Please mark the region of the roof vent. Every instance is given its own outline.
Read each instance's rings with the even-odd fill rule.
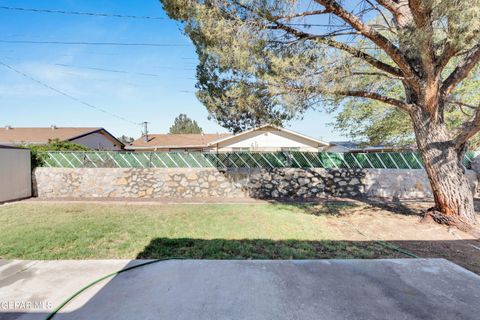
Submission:
[[[53,130],[57,129],[57,126],[53,124],[52,126],[51,124],[51,129]]]
[[[9,125],[6,125],[5,128],[5,130],[10,130],[13,128]]]

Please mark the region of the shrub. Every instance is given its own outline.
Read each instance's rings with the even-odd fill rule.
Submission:
[[[53,151],[88,151],[89,149],[84,146],[68,141],[61,141],[58,139],[49,139],[48,144],[38,145],[27,144],[22,147],[29,148],[31,151],[31,158],[32,168],[42,165],[44,162],[42,152]]]

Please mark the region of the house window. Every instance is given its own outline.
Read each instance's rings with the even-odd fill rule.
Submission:
[[[246,152],[250,151],[250,148],[248,147],[232,147],[232,151],[237,152]]]

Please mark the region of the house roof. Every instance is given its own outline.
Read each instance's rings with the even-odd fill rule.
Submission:
[[[359,143],[352,141],[330,141],[331,146],[332,145],[339,146],[349,149],[355,149],[359,148]]]
[[[351,152],[361,153],[370,152],[389,152],[408,151],[416,149],[415,145],[403,146],[376,145],[364,146],[363,147],[361,143],[349,141],[332,141],[331,144],[334,145],[344,147],[350,150],[348,151]]]
[[[46,144],[51,139],[58,139],[62,141],[70,141],[96,132],[103,131],[112,138],[116,140],[119,144],[124,145],[103,128],[98,127],[94,128],[88,127],[5,127],[0,129],[0,144],[18,144],[22,143],[33,144]]]
[[[231,135],[224,137],[218,139],[210,142],[209,145],[214,145],[223,142],[227,141],[234,138],[240,137],[251,132],[257,131],[269,128],[280,131],[288,133],[302,138],[311,141],[320,145],[328,146],[331,145],[327,142],[312,138],[294,131],[279,127],[272,125],[269,124],[250,129],[234,135]]]
[[[203,147],[207,147],[211,141],[217,140],[232,135],[227,133],[215,134],[149,134],[146,142],[143,136],[137,139],[125,148],[127,149],[139,149],[162,148],[170,148]]]
[[[0,145],[0,149],[10,149],[25,150],[31,150],[28,148],[18,147],[6,145]]]

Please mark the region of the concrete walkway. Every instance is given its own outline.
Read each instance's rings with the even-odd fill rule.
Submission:
[[[280,320],[393,319],[480,319],[480,276],[442,259],[399,259],[395,260],[358,260],[248,261],[176,260],[160,262],[128,271],[98,284],[67,305],[55,319],[123,319],[216,320],[225,319]],[[77,290],[94,280],[113,271],[142,262],[122,260],[84,261],[0,261],[0,319],[44,319],[50,311]]]

